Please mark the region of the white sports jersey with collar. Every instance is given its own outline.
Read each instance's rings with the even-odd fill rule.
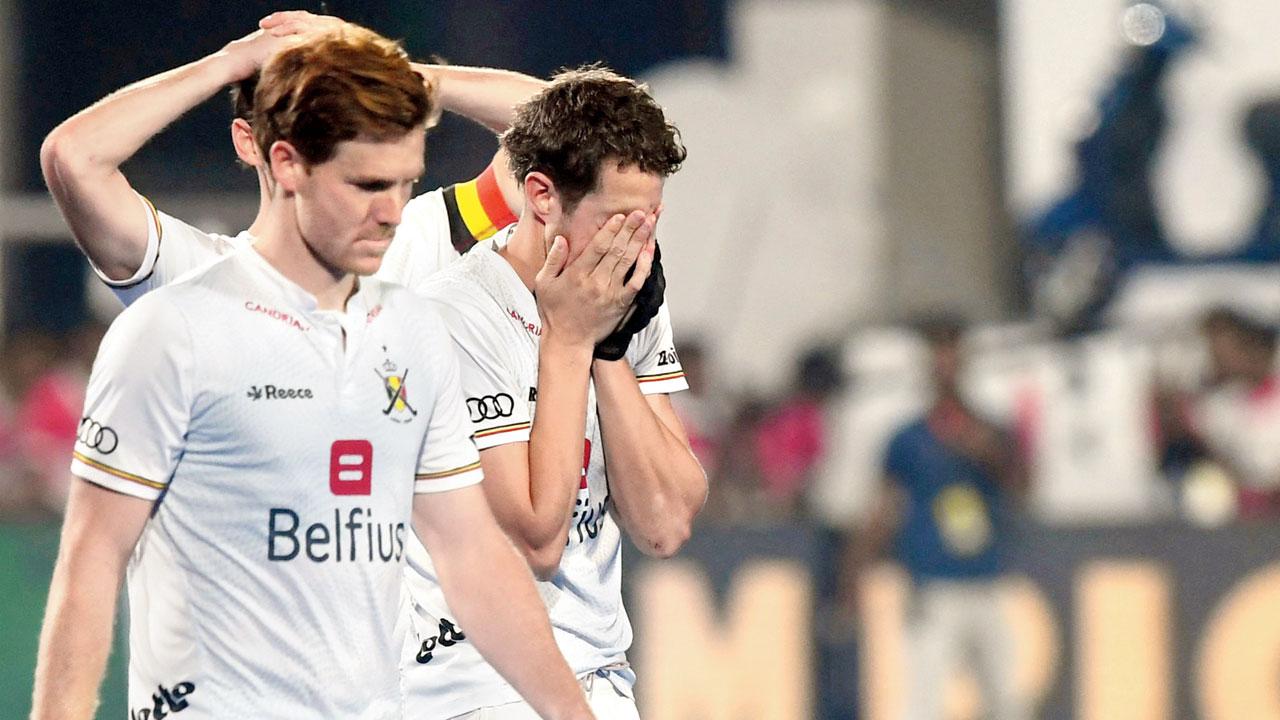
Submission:
[[[90,263],[94,271],[124,305],[128,306],[148,292],[171,283],[192,271],[201,268],[238,249],[251,245],[255,239],[246,230],[232,236],[206,232],[158,210],[147,199],[138,196],[149,227],[148,241],[141,266],[132,277],[118,281],[112,280]],[[438,188],[412,198],[402,212],[402,220],[376,277],[386,281],[411,287],[421,283],[430,275],[456,260],[460,255],[450,242],[449,222],[442,189]]]
[[[504,234],[481,244],[425,284],[422,291],[443,316],[460,357],[462,386],[475,442],[481,450],[507,443],[528,441],[536,400],[540,321],[534,297],[495,248],[506,238]],[[612,514],[593,386],[588,397],[584,471],[559,572],[552,581],[537,583],[548,609],[557,643],[575,673],[582,674],[613,667],[608,679],[629,695],[634,676],[624,663],[633,634],[621,597],[621,532]],[[419,542],[410,538],[407,551],[413,632],[405,652],[406,717],[412,720],[452,717],[478,708],[514,702],[520,697],[465,639],[465,628],[458,628],[440,590],[431,561]],[[648,327],[633,339],[627,354],[646,394],[668,393],[688,388],[671,343],[670,319],[664,306]]]
[[[517,695],[468,643],[444,671],[444,659],[433,664],[428,674],[420,676],[418,657],[424,643],[435,642],[443,649],[456,642],[446,623],[453,613],[434,605],[411,601],[413,613],[401,613],[399,621],[414,628],[406,635],[410,646],[405,661],[411,687],[431,691],[429,697],[411,689],[415,702],[409,718],[441,719],[481,707],[519,699]],[[450,221],[441,188],[412,198],[403,210],[402,221],[376,277],[421,290],[432,275],[460,258],[451,241]],[[128,291],[112,287],[126,304],[154,288],[160,287],[232,250],[254,240],[246,232],[232,238],[205,233],[164,213],[156,212],[147,201],[141,200],[152,228],[146,260],[138,274],[123,284],[132,284]],[[648,329],[636,337],[647,340],[633,343],[628,357],[645,394],[671,393],[688,388],[674,350],[669,313],[665,305]],[[441,593],[425,550],[412,532],[406,541],[410,562],[405,571],[412,596],[433,598]],[[528,426],[500,436],[501,441],[519,441],[528,439]],[[444,676],[449,687],[442,690],[434,686]],[[536,306],[525,316],[537,321]],[[563,649],[566,634],[556,630]],[[570,660],[576,670],[581,665]]]
[[[249,247],[136,301],[111,325],[94,366],[71,471],[92,483],[156,503],[129,564],[130,624],[130,708],[182,712],[181,718],[270,717],[400,718],[403,703],[397,664],[404,640],[392,632],[401,597],[402,563],[414,493],[440,492],[476,483],[481,477],[458,386],[458,366],[438,316],[424,301],[400,287],[365,278],[344,312],[317,310],[313,298],[281,275]]]

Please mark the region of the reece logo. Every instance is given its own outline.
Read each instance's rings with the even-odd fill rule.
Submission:
[[[314,397],[312,390],[308,388],[284,388],[269,384],[262,386],[252,385],[245,395],[253,401],[262,400],[309,399]]]

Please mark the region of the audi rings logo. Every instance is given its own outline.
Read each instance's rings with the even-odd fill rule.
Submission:
[[[98,422],[90,417],[86,416],[81,419],[78,430],[77,437],[78,441],[87,447],[96,450],[103,455],[112,453],[118,447],[118,435],[113,429]]]
[[[467,398],[466,401],[471,421],[478,422],[511,416],[514,409],[514,400],[512,396],[506,393],[500,393],[496,395],[489,395],[478,398]]]

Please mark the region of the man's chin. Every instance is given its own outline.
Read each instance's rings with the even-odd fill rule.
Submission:
[[[381,257],[375,260],[358,263],[351,272],[356,275],[363,276],[368,276],[375,275],[381,267]]]
[[[352,259],[348,265],[347,271],[356,275],[366,276],[375,274],[380,269],[385,253],[381,252],[377,253],[366,253]]]

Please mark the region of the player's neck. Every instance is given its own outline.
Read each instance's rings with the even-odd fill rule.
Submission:
[[[262,175],[262,171],[258,171],[259,181],[259,201],[257,213],[253,222],[248,229],[248,233],[252,236],[256,238],[264,231],[267,221],[271,198],[266,180]]]
[[[356,287],[356,276],[328,265],[315,254],[302,236],[294,221],[291,209],[286,212],[278,204],[269,207],[267,212],[259,218],[261,226],[259,231],[253,233],[255,238],[254,247],[263,258],[282,275],[313,296],[319,310],[343,310]]]
[[[541,223],[527,212],[522,216],[507,242],[498,252],[511,265],[526,287],[532,292],[534,288],[537,274],[545,262],[546,254],[542,239],[543,235]]]

